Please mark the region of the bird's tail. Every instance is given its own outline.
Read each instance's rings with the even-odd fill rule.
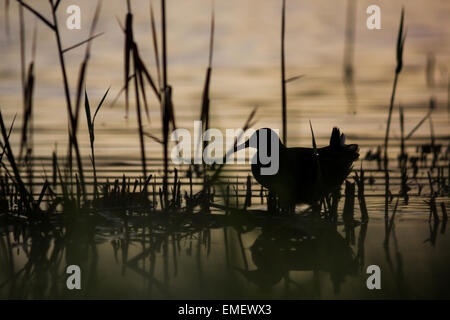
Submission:
[[[330,140],[330,147],[337,148],[345,144],[345,136],[343,133],[341,136],[340,131],[337,127],[334,127],[332,131],[331,137]]]
[[[330,142],[330,147],[334,149],[343,149],[357,153],[359,148],[357,144],[351,144],[349,145],[345,144],[345,142],[346,138],[344,134],[340,132],[339,128],[335,127],[334,127],[331,135]]]

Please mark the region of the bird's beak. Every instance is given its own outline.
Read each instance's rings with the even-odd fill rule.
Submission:
[[[248,140],[241,144],[237,146],[234,152],[236,152],[243,149],[248,148],[250,146],[249,142],[249,138]]]
[[[233,154],[234,153],[238,151],[249,147],[250,145],[249,140],[248,140],[243,143],[235,147],[234,150],[232,149],[228,151],[224,157],[224,163],[226,162],[227,158]]]

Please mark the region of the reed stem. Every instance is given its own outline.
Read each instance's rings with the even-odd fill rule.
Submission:
[[[402,8],[400,23],[397,41],[397,46],[396,50],[397,58],[397,66],[395,70],[395,74],[392,93],[391,95],[389,111],[388,115],[386,131],[384,145],[385,150],[384,155],[384,162],[385,168],[387,171],[388,159],[388,150],[389,134],[392,114],[397,86],[399,75],[403,67],[403,54],[404,44],[406,37],[403,26],[404,24],[404,9]]]
[[[282,7],[281,31],[281,79],[282,101],[282,127],[283,143],[287,146],[287,108],[286,87],[285,63],[285,24],[286,16],[285,18],[286,4],[286,0],[283,0]]]

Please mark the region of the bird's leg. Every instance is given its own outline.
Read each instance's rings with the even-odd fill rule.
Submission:
[[[312,216],[315,217],[319,218],[320,217],[321,207],[321,206],[320,202],[314,202],[316,203],[312,204],[311,208],[312,212]]]
[[[279,213],[285,215],[293,215],[295,212],[295,203],[290,202],[285,199],[280,199],[278,196],[278,204],[277,213]]]
[[[289,209],[289,213],[293,215],[294,213],[295,215],[295,210],[296,206],[294,202],[293,204],[290,205]]]
[[[270,214],[272,214],[272,215],[277,213],[277,209],[276,198],[275,194],[270,190],[269,190],[267,198],[267,209]]]

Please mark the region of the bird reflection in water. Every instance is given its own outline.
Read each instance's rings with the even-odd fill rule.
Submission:
[[[290,282],[294,282],[288,276],[290,271],[312,271],[314,281],[318,281],[318,272],[328,273],[336,294],[339,294],[341,285],[347,277],[357,275],[364,260],[361,256],[364,252],[364,237],[358,241],[358,251],[355,255],[349,242],[336,230],[336,226],[324,221],[315,221],[311,225],[299,227],[295,226],[271,226],[263,227],[262,232],[250,248],[252,260],[257,269],[252,271],[238,269],[248,281],[256,285],[263,291],[268,291],[283,279]],[[367,225],[363,224],[360,232],[365,234]],[[346,229],[356,227],[346,225]]]

